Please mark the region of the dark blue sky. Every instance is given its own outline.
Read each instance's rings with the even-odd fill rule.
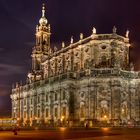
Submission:
[[[69,42],[71,36],[74,36],[75,40],[79,39],[79,35],[82,31],[86,37],[91,34],[93,25],[97,29],[97,33],[111,33],[114,25],[118,28],[118,34],[125,35],[126,28],[130,30],[130,38],[131,42],[134,47],[131,51],[131,59],[135,64],[136,70],[140,69],[140,64],[139,62],[140,58],[139,54],[140,50],[140,0],[45,0],[0,0],[0,115],[8,111],[11,107],[10,100],[11,88],[11,84],[21,80],[25,81],[27,72],[30,70],[31,64],[30,57],[31,53],[35,40],[35,28],[41,16],[41,11],[42,3],[45,2],[47,9],[47,19],[51,25],[52,31],[52,39],[51,37],[52,44],[58,44],[63,41]]]

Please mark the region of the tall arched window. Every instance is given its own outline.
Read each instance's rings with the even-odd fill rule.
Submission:
[[[107,67],[108,65],[108,61],[107,56],[103,55],[101,58],[101,64],[100,62],[101,66],[102,67]]]

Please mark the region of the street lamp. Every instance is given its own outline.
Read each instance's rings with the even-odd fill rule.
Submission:
[[[35,117],[35,120],[39,119],[37,118],[39,117]]]
[[[121,110],[122,112],[123,115],[125,110],[124,109]]]
[[[61,120],[60,118],[61,122],[61,124],[64,125],[64,120],[65,116],[61,116]]]
[[[65,117],[63,116],[61,116],[61,121],[62,123]]]
[[[65,117],[63,116],[61,116],[61,120],[60,118],[61,122],[63,122]]]
[[[105,121],[107,118],[107,116],[105,114],[104,117]]]
[[[103,117],[104,121],[107,121],[108,118],[107,115],[104,115]]]
[[[34,118],[36,125],[38,120],[38,117],[35,116]]]
[[[103,118],[105,125],[107,125],[107,119],[108,119],[107,115],[104,115]]]
[[[17,125],[19,128],[20,124],[20,118],[19,117],[15,120],[17,120]]]

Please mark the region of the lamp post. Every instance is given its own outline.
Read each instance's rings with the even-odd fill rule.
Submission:
[[[104,120],[108,119],[107,118],[106,114],[105,116],[104,114]]]
[[[105,123],[105,125],[107,125],[108,119],[107,115],[105,115],[104,114],[103,119]]]
[[[61,119],[61,123],[63,127],[64,123],[65,116],[62,115],[60,121]]]

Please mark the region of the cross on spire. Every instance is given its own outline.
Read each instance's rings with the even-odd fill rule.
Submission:
[[[43,2],[42,9],[42,17],[45,17],[45,4]]]

